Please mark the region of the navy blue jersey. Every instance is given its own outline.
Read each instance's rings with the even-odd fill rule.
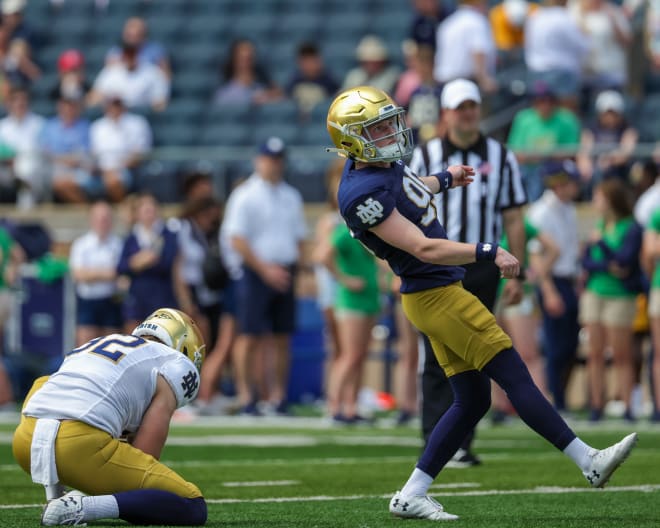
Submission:
[[[461,266],[450,266],[425,263],[406,252],[383,241],[369,229],[384,221],[396,207],[400,214],[418,226],[428,238],[447,238],[445,230],[438,220],[432,193],[426,185],[401,161],[393,163],[390,168],[370,166],[359,170],[355,170],[354,162],[349,160],[345,166],[338,192],[338,201],[341,214],[355,238],[359,240],[378,257],[387,261],[394,273],[402,278],[401,293],[408,293],[425,290],[459,281],[463,278],[464,270]]]

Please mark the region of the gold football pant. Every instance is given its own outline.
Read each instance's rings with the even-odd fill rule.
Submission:
[[[156,489],[170,492],[185,498],[203,497],[201,491],[193,484],[185,480],[175,472],[150,455],[143,452],[99,429],[78,421],[63,420],[59,429],[55,445],[56,464],[60,483],[90,495],[100,495],[139,489]],[[13,442],[13,454],[20,466],[29,474],[31,465],[31,442],[37,418],[21,416],[21,421],[15,432]],[[47,378],[40,378],[35,383],[26,400],[44,383]]]
[[[428,337],[438,362],[448,377],[469,370],[481,370],[498,352],[512,347],[512,341],[497,324],[493,315],[475,296],[463,288],[460,281],[452,284],[418,292],[402,294],[402,306],[405,313],[414,326]]]

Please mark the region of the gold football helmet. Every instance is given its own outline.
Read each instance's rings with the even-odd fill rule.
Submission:
[[[367,85],[346,90],[338,95],[329,108],[327,119],[327,128],[336,149],[328,149],[336,152],[341,156],[364,162],[388,162],[406,158],[412,153],[413,145],[411,129],[406,126],[403,108],[397,106],[391,98],[381,90]],[[373,139],[371,131],[378,122],[386,122],[392,132]]]
[[[133,330],[132,335],[139,336],[153,336],[166,345],[182,353],[192,361],[200,371],[206,353],[205,344],[200,331],[195,321],[182,311],[170,308],[161,308],[151,314]]]

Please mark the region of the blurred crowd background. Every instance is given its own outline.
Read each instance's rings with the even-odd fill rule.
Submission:
[[[566,410],[598,422],[609,415],[630,420],[660,417],[652,381],[654,316],[646,307],[658,253],[641,252],[643,232],[660,206],[660,1],[546,0],[351,0],[2,0],[0,10],[0,247],[4,369],[0,371],[0,404],[13,412],[35,376],[56,369],[64,351],[104,332],[131,330],[154,304],[178,306],[200,320],[210,352],[196,413],[291,414],[291,403],[322,402],[323,413],[339,425],[367,421],[374,410],[398,411],[394,419],[403,424],[417,415],[416,336],[400,315],[394,277],[345,240],[332,198],[341,166],[324,149],[330,144],[324,121],[330,103],[339,90],[367,83],[382,88],[405,108],[419,145],[446,132],[439,98],[444,84],[459,77],[474,80],[481,93],[481,131],[504,142],[517,156],[530,204],[542,198],[550,176],[562,171],[575,185],[576,226],[581,242],[581,272],[573,284],[578,295],[585,291],[600,221],[633,222],[640,229],[620,236],[640,237],[633,266],[640,281],[620,293],[636,314],[631,325],[606,320],[602,340],[595,345],[585,324],[566,364],[563,390],[570,393]],[[288,214],[292,232],[278,233],[279,250],[298,243],[297,253],[275,263],[297,265],[286,273],[268,271],[266,283],[293,289],[297,311],[294,326],[260,340],[246,340],[240,325],[248,324],[236,286],[241,270],[228,237],[246,230],[238,212],[224,225],[233,194],[255,172],[286,183],[287,200],[267,194],[274,218]],[[368,290],[375,300],[360,305],[356,319],[350,293]],[[542,358],[543,340],[538,308],[530,309]],[[509,419],[510,409],[502,403],[496,421]]]

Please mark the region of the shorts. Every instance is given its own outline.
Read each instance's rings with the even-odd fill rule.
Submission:
[[[437,360],[448,377],[470,370],[480,370],[500,352],[512,347],[512,341],[497,324],[493,315],[476,296],[465,290],[460,282],[414,293],[402,294],[402,306],[405,314],[415,327],[429,338]]]
[[[318,305],[321,310],[331,309],[334,307],[337,288],[337,281],[329,270],[322,266],[317,266],[314,268],[317,290],[317,301]]]
[[[77,326],[93,326],[107,328],[121,328],[123,322],[121,310],[121,303],[114,298],[90,299],[84,299],[77,296]]]
[[[660,288],[656,287],[651,289],[649,294],[648,303],[648,314],[650,318],[655,318],[660,317]]]
[[[286,292],[279,292],[265,284],[257,274],[248,268],[243,268],[243,275],[236,283],[236,314],[239,334],[258,336],[268,334],[292,334],[295,328],[295,305],[294,282],[293,277],[295,270],[295,266],[290,266],[289,269],[292,275],[291,285]]]
[[[600,323],[607,326],[618,327],[632,327],[637,312],[636,299],[634,296],[630,297],[605,297],[590,291],[584,291],[579,302],[579,320],[582,325]]]
[[[530,293],[525,293],[519,303],[514,305],[505,305],[501,296],[498,300],[496,308],[496,312],[503,318],[527,317],[533,315],[536,307],[536,302],[534,294]]]

